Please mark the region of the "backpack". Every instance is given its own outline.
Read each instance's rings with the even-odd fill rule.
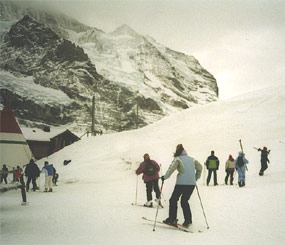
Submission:
[[[149,160],[146,162],[145,171],[144,169],[145,174],[149,176],[153,176],[155,175],[157,170],[155,166],[152,162],[153,161]]]
[[[237,164],[239,168],[240,167],[244,166],[243,157],[241,156],[239,156],[237,160]]]

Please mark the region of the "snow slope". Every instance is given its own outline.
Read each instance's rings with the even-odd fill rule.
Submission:
[[[53,193],[28,192],[29,206],[20,206],[20,191],[12,191],[1,195],[1,233],[0,244],[7,244],[188,244],[284,244],[285,238],[284,228],[285,222],[285,182],[284,178],[285,170],[284,158],[285,140],[285,86],[265,89],[231,99],[197,107],[172,115],[142,129],[84,139],[50,156],[48,161],[54,165],[60,175],[59,185],[55,187]],[[193,230],[204,229],[203,233],[186,233],[159,226],[154,233],[152,224],[142,220],[142,216],[154,219],[156,210],[131,205],[135,200],[137,179],[138,181],[138,203],[146,202],[145,187],[141,180],[141,175],[137,178],[134,172],[146,151],[161,165],[163,174],[171,162],[173,153],[178,143],[182,143],[190,155],[203,163],[213,149],[222,163],[218,173],[219,186],[204,186],[205,171],[199,181],[198,186],[205,210],[210,229],[206,229],[205,221],[196,190],[190,200],[193,216]],[[249,170],[246,174],[246,187],[230,186],[222,185],[225,176],[224,165],[229,153],[236,157],[240,148],[238,139],[242,139],[243,147],[249,162]],[[173,190],[175,182],[175,175],[164,183],[162,198],[165,208],[159,210],[158,219],[162,220],[168,216],[168,201]],[[253,148],[267,146],[271,151],[269,157],[271,162],[263,177],[258,176],[260,165],[260,153]],[[179,205],[178,212],[178,220],[183,221],[182,211]],[[62,165],[65,159],[72,159],[71,163],[66,166]],[[40,176],[39,183],[43,190],[44,177]],[[42,168],[45,158],[37,163]]]

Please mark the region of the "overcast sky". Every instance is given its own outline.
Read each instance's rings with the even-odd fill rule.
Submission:
[[[110,32],[123,24],[127,24],[141,34],[146,34],[151,36],[161,43],[172,49],[191,55],[198,59],[202,66],[215,76],[220,90],[220,98],[226,98],[257,89],[280,84],[284,84],[285,66],[285,0],[226,0],[222,1],[214,0],[103,0],[42,0],[42,5],[48,4],[88,25],[96,27],[106,32]]]

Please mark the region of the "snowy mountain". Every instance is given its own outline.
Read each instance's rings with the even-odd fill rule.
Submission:
[[[282,245],[285,239],[284,226],[285,215],[284,211],[285,197],[284,192],[285,184],[284,180],[285,168],[284,160],[285,136],[285,86],[264,89],[228,100],[188,109],[169,116],[153,124],[140,129],[84,139],[36,163],[41,168],[46,159],[53,164],[59,174],[59,183],[53,189],[53,193],[27,192],[28,206],[20,206],[20,191],[10,191],[1,197],[1,229],[0,244],[31,244],[36,240],[38,244],[182,244],[189,242],[193,244],[241,244],[250,245],[271,244]],[[198,187],[205,213],[210,229],[206,230],[206,224],[196,189],[189,200],[193,217],[192,233],[181,232],[165,226],[158,225],[153,233],[153,223],[142,221],[142,216],[155,219],[156,209],[130,205],[136,201],[139,205],[146,201],[145,185],[140,177],[136,177],[135,170],[143,159],[143,154],[147,152],[161,165],[161,176],[165,173],[172,160],[175,148],[178,143],[183,144],[188,154],[203,164],[213,149],[220,160],[220,167],[218,171],[218,186],[213,186],[213,179],[209,186],[204,185],[207,172],[203,171]],[[246,174],[246,187],[238,188],[236,173],[233,186],[223,185],[225,174],[224,165],[230,153],[235,159],[240,150],[239,139],[242,140],[245,155],[249,162]],[[162,199],[165,209],[158,209],[158,220],[164,220],[168,215],[168,201],[174,188],[177,171],[163,183]],[[267,146],[271,151],[269,156],[270,164],[263,177],[258,175],[260,167],[260,153],[253,148]],[[183,223],[182,211],[178,202],[178,220]],[[38,181],[42,191],[45,182],[42,174]],[[67,166],[62,165],[65,159],[72,160]],[[199,234],[198,229],[204,231]]]
[[[177,108],[185,109],[190,107],[197,103],[204,103],[217,100],[218,90],[216,82],[213,76],[205,70],[193,56],[189,56],[169,49],[149,37],[145,37],[137,33],[127,25],[123,25],[112,32],[107,34],[92,30],[76,35],[70,32],[70,37],[74,42],[82,47],[96,66],[98,72],[110,80],[115,81],[122,85],[134,91],[138,91],[154,99],[164,111],[169,112],[177,111]]]
[[[172,50],[156,42],[153,38],[141,35],[126,25],[121,26],[111,33],[106,33],[96,28],[86,26],[73,19],[63,15],[41,10],[21,8],[12,2],[1,1],[1,15],[0,73],[1,105],[11,106],[20,122],[25,125],[44,124],[58,125],[71,124],[80,131],[90,127],[91,121],[91,99],[95,95],[95,128],[107,131],[118,131],[144,126],[158,120],[167,115],[191,107],[197,104],[204,104],[217,100],[218,96],[218,88],[215,78],[201,66],[195,58]],[[34,99],[42,97],[54,97],[53,91],[56,91],[55,95],[62,94],[58,99],[54,98],[55,103]],[[38,85],[35,90],[23,90],[25,81],[27,87],[31,88],[31,83]],[[48,96],[42,95],[50,88]]]

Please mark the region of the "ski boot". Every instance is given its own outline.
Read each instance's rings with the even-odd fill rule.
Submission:
[[[189,228],[189,227],[192,223],[192,221],[184,221],[184,223],[182,225],[183,227],[188,228]]]
[[[153,207],[152,199],[151,201],[147,201],[144,205],[146,207]]]
[[[165,219],[167,220],[163,220],[163,223],[176,227],[178,227],[177,222],[179,220],[175,219],[177,220],[170,220],[170,218]]]

